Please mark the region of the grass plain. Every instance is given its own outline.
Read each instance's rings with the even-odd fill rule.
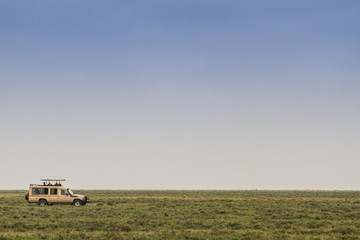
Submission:
[[[24,198],[25,191],[0,191],[0,239],[360,239],[360,192],[356,191],[199,191],[145,191],[107,190],[75,191],[75,193],[86,194],[90,197],[91,203],[80,207],[69,205],[57,205],[42,207],[27,203]]]

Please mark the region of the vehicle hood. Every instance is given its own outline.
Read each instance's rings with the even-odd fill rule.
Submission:
[[[75,194],[71,196],[74,197],[80,197],[81,198],[86,196],[84,195]]]

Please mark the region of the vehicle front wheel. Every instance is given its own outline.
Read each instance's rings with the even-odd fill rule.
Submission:
[[[74,206],[78,206],[77,207],[82,205],[80,200],[75,200],[74,202]]]
[[[46,200],[40,200],[38,203],[38,204],[40,207],[44,207],[44,206],[48,205]]]

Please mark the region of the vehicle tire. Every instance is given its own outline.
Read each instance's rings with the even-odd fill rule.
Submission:
[[[44,207],[44,206],[48,205],[47,201],[42,199],[43,200],[39,200],[38,204],[40,207]]]
[[[78,206],[77,207],[82,205],[81,201],[79,200],[74,200],[74,204],[73,202],[74,206]]]

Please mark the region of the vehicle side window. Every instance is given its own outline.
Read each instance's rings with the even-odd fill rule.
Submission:
[[[67,190],[61,190],[61,195],[68,195],[68,194]]]
[[[58,189],[56,188],[51,188],[50,190],[50,194],[53,195],[57,195]]]
[[[32,194],[35,195],[47,195],[48,193],[48,188],[33,188],[32,190]]]

